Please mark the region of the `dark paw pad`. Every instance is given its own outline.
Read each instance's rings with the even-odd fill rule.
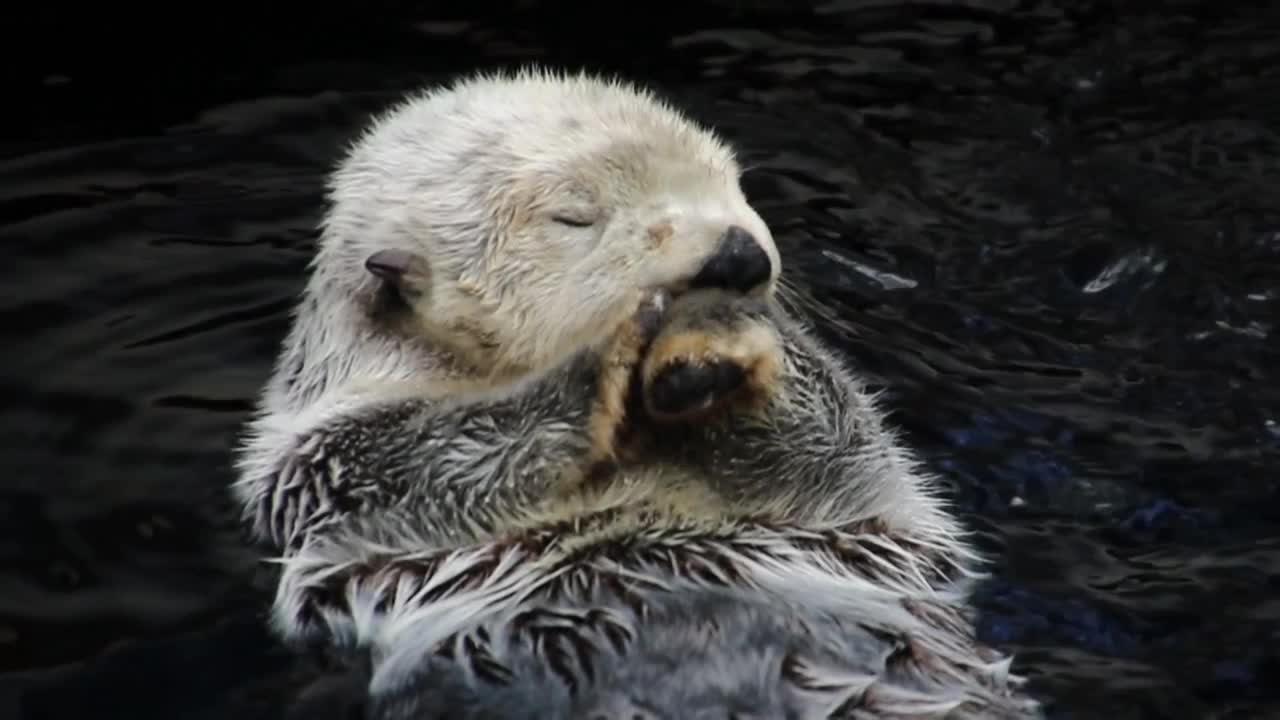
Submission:
[[[695,364],[683,361],[677,361],[662,369],[651,381],[647,390],[647,402],[650,412],[658,417],[681,418],[699,414],[711,410],[726,399],[746,382],[746,374],[742,367],[731,361],[722,360],[704,364]]]

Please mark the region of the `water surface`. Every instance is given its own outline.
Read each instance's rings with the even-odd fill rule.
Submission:
[[[366,117],[409,89],[468,70],[532,61],[617,71],[653,85],[741,147],[747,192],[777,236],[788,272],[828,306],[822,332],[885,392],[896,421],[944,480],[996,565],[979,598],[983,637],[1008,649],[1056,718],[1257,718],[1280,712],[1280,618],[1280,341],[1280,22],[1267,3],[885,2],[834,0],[811,9],[767,2],[690,4],[679,19],[633,8],[617,20],[586,8],[552,19],[527,8],[472,21],[387,10],[378,28],[343,17],[283,23],[233,15],[206,20],[225,34],[215,42],[181,34],[74,37],[32,56],[16,78],[0,144],[0,231],[8,261],[0,265],[4,480],[0,486],[0,717],[65,718],[104,711],[135,718],[271,717],[316,675],[272,646],[260,623],[268,597],[227,498],[230,447],[281,341],[316,235],[324,174]],[[137,62],[113,51],[133,41],[151,51]]]

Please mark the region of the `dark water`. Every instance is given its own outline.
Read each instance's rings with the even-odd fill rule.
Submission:
[[[469,70],[531,60],[623,72],[657,87],[738,143],[748,165],[747,190],[778,237],[788,269],[835,310],[827,335],[887,392],[896,419],[945,479],[997,563],[980,599],[984,637],[1010,649],[1055,718],[1256,718],[1280,716],[1280,341],[1280,18],[1268,2],[886,2],[833,0],[815,10],[761,2],[692,5],[670,19],[640,5],[543,16],[525,6],[481,20],[360,5],[374,20],[207,13],[154,33],[84,23],[12,66],[0,150],[2,412],[0,517],[0,717],[270,718],[314,676],[271,645],[258,617],[267,600],[225,495],[230,444],[270,366],[316,234],[322,176],[365,117],[407,89]]]

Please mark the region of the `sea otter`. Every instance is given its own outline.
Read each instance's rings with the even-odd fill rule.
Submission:
[[[632,83],[528,69],[473,77],[408,98],[373,121],[334,172],[320,246],[291,330],[240,452],[235,489],[257,537],[279,554],[282,570],[273,616],[284,638],[340,651],[369,666],[368,713],[376,718],[739,718],[1038,717],[1003,657],[976,642],[966,597],[976,558],[922,467],[895,436],[861,382],[779,300],[781,260],[768,228],[744,197],[733,151],[712,132]]]

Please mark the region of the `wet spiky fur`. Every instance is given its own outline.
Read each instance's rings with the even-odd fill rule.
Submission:
[[[742,198],[732,157],[717,139],[637,88],[586,77],[528,72],[476,78],[412,99],[375,123],[334,176],[334,201],[306,295],[240,457],[237,491],[258,536],[281,554],[275,621],[281,635],[368,661],[370,715],[379,718],[1023,718],[1037,716],[1001,657],[976,643],[965,598],[976,558],[911,454],[899,444],[861,384],[773,297],[779,259],[767,229]],[[770,253],[775,274],[759,293],[687,290],[728,222],[745,226]],[[384,246],[417,253],[431,277],[389,312],[361,261]],[[739,385],[671,416],[652,412],[658,391],[691,388],[723,366],[735,370]],[[538,213],[545,207],[594,216],[589,232],[557,228]],[[577,142],[562,140],[551,128],[573,128]]]

